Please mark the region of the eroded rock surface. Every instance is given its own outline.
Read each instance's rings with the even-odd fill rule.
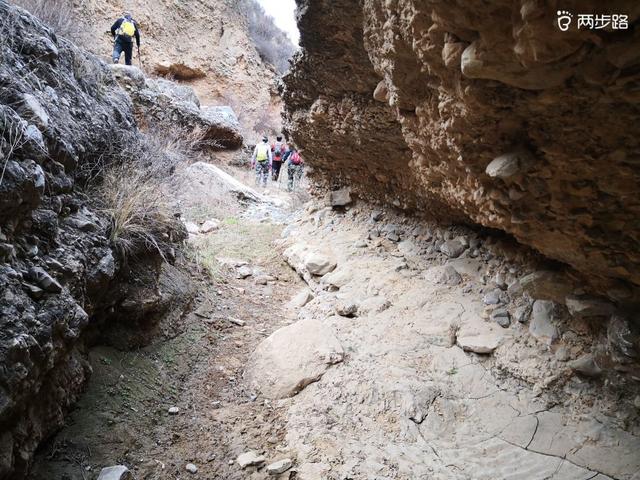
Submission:
[[[244,143],[237,117],[232,108],[227,106],[201,106],[199,98],[191,87],[178,84],[168,80],[146,78],[142,71],[136,67],[121,65],[111,65],[117,81],[130,93],[136,116],[142,125],[152,127],[158,123],[171,125],[176,129],[182,129],[186,132],[198,131],[199,142],[202,147],[219,149],[228,148],[238,148]]]
[[[469,221],[509,232],[522,242],[585,273],[594,281],[603,278],[621,280],[615,291],[637,290],[640,283],[640,250],[636,247],[640,230],[636,221],[640,213],[640,174],[637,168],[640,133],[636,71],[640,61],[634,25],[640,14],[638,2],[620,0],[606,4],[609,10],[629,14],[629,30],[578,30],[575,26],[563,33],[557,27],[555,5],[535,1],[459,2],[378,0],[322,2],[298,0],[303,51],[286,82],[287,127],[313,165],[316,179],[335,187],[348,185],[360,196],[451,221]],[[574,13],[600,12],[600,1],[566,1],[561,7]]]
[[[83,187],[88,177],[113,160],[112,148],[125,139],[135,139],[137,134],[131,103],[104,63],[60,38],[28,13],[0,0],[0,49],[2,60],[0,67],[0,366],[0,478],[23,478],[33,454],[40,442],[63,424],[64,414],[80,393],[91,370],[86,357],[86,332],[95,332],[115,314],[132,321],[171,302],[169,285],[163,285],[163,295],[157,293],[160,258],[158,252],[135,251],[146,260],[137,265],[132,261],[127,268],[109,238],[110,220],[88,197]],[[130,301],[134,291],[145,299],[143,313],[139,303]]]

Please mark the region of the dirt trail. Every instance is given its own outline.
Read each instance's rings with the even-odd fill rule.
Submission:
[[[301,282],[272,246],[293,212],[285,202],[291,198],[276,187],[265,203],[251,204],[246,211],[228,207],[234,203],[229,197],[223,210],[212,213],[234,213],[222,219],[220,228],[210,233],[193,235],[189,245],[189,260],[182,265],[191,272],[198,291],[193,310],[180,318],[165,319],[159,329],[164,333],[149,346],[136,351],[124,352],[105,346],[96,347],[90,355],[93,372],[87,391],[68,418],[66,427],[41,449],[30,479],[96,479],[102,467],[118,464],[128,465],[138,479],[184,478],[186,463],[195,463],[198,468],[197,478],[246,478],[245,472],[229,462],[248,448],[267,449],[276,457],[284,436],[282,408],[256,399],[255,393],[247,390],[242,381],[242,373],[248,357],[260,341],[293,318],[284,311],[284,305]],[[245,264],[252,268],[253,274],[244,279],[238,277],[237,268]],[[201,208],[189,211],[193,217],[206,217],[208,212]],[[168,411],[173,407],[180,409],[176,415]]]
[[[41,450],[32,479],[96,479],[101,467],[125,463],[139,479],[270,479],[263,466],[280,459],[292,458],[294,466],[278,478],[317,479],[635,479],[640,466],[640,430],[632,401],[621,402],[613,386],[601,389],[582,379],[566,374],[566,358],[529,336],[527,325],[516,322],[506,329],[489,319],[482,298],[489,290],[484,279],[507,265],[480,246],[481,257],[450,260],[427,246],[431,238],[468,234],[454,229],[435,229],[365,208],[342,211],[312,207],[296,212],[290,206],[293,198],[274,188],[244,211],[224,205],[216,212],[191,209],[188,218],[202,222],[215,213],[222,222],[211,233],[191,235],[192,273],[199,290],[194,310],[162,328],[167,333],[150,346],[134,352],[122,352],[99,346],[90,354],[94,372],[86,394],[68,420],[68,426]],[[275,331],[300,320],[319,321],[333,333],[342,350],[338,363],[323,366],[319,381],[313,382],[292,398],[269,399],[263,392],[289,373],[283,363],[256,373],[254,353],[261,342]],[[326,275],[311,275],[306,264],[310,254],[326,257],[335,268]],[[235,459],[248,450],[264,454],[265,464],[241,469]],[[303,330],[282,349],[286,355],[305,339]],[[562,338],[571,355],[579,354],[581,342]],[[205,182],[184,190],[197,201]],[[454,266],[461,278],[448,281],[446,266]],[[286,304],[297,295],[300,308],[290,309]],[[195,474],[186,471],[188,462],[198,467]],[[490,355],[467,352],[486,348]],[[250,175],[239,175],[248,184]]]

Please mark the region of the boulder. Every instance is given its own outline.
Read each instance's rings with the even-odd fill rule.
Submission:
[[[554,302],[545,300],[536,300],[533,304],[532,308],[531,319],[529,327],[529,331],[535,338],[544,343],[551,344],[558,338],[559,332],[557,327],[554,322],[556,318],[556,305]]]
[[[492,334],[481,334],[479,335],[472,335],[459,337],[456,339],[457,345],[465,351],[481,354],[490,354],[501,345],[502,338],[500,335]]]
[[[273,399],[280,399],[293,396],[310,384],[319,380],[330,366],[342,361],[344,356],[343,348],[330,327],[315,319],[305,319],[280,329],[261,342],[251,357],[245,374],[249,385],[264,396]]]
[[[181,84],[162,78],[156,78],[154,79],[147,79],[146,83],[149,87],[165,94],[169,97],[192,103],[194,105],[199,108],[201,107],[200,101],[194,90],[189,85]]]

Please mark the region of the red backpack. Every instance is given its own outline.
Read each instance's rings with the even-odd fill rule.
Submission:
[[[298,152],[296,151],[291,154],[291,156],[290,160],[292,164],[297,165],[301,164],[302,162],[302,160]]]
[[[274,153],[274,157],[278,160],[282,158],[286,150],[285,145],[283,142],[278,141],[273,144],[271,149]]]

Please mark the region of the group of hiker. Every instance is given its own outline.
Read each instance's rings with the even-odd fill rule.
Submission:
[[[287,164],[287,174],[288,178],[287,189],[292,192],[303,174],[304,161],[295,147],[287,145],[282,136],[278,135],[275,142],[270,144],[268,137],[264,136],[254,149],[252,159],[252,168],[255,168],[256,176],[256,185],[266,187],[270,171],[273,182],[279,182],[280,172],[283,164]],[[115,21],[111,27],[111,34],[114,39],[114,46],[112,56],[113,64],[119,63],[123,52],[126,65],[132,65],[134,40],[137,46],[139,55],[140,43],[140,33],[139,24],[133,18],[131,12],[125,11],[122,16]]]
[[[266,187],[270,172],[272,173],[271,177],[273,182],[279,182],[280,172],[283,164],[287,164],[287,174],[288,178],[287,187],[287,191],[293,191],[302,176],[304,167],[304,161],[295,147],[291,146],[288,147],[282,136],[278,135],[275,142],[270,144],[267,136],[263,137],[261,142],[256,145],[253,152],[251,167],[255,168],[256,176],[256,185]]]

